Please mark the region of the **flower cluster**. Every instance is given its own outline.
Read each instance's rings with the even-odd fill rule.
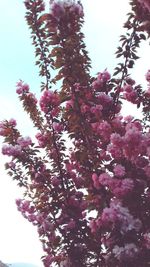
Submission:
[[[28,137],[20,137],[17,139],[17,143],[23,148],[25,148],[31,145],[32,143],[32,142],[31,138],[27,136]]]
[[[49,91],[47,90],[43,92],[43,94],[40,99],[40,104],[41,110],[45,113],[53,112],[52,113],[53,116],[57,116],[59,112],[59,110],[58,106],[60,102],[59,97],[59,95],[55,92]]]
[[[23,216],[35,225],[37,224],[37,216],[35,214],[35,209],[31,202],[29,200],[17,199],[16,202],[17,207],[20,212],[21,212]]]
[[[3,155],[12,156],[18,156],[22,154],[22,147],[19,145],[14,145],[14,146],[10,144],[11,145],[8,144],[6,144],[2,146],[2,153]]]
[[[126,243],[124,247],[119,247],[118,245],[114,246],[113,250],[112,250],[116,258],[121,262],[123,262],[125,258],[126,259],[132,260],[137,257],[139,252],[139,248],[133,243],[128,243],[127,245]]]
[[[134,122],[128,123],[124,129],[124,133],[125,134],[121,135],[118,133],[112,133],[110,139],[111,142],[110,143],[107,148],[108,152],[110,152],[113,157],[117,159],[120,159],[124,157],[131,160],[131,161],[135,162],[138,156],[140,156],[144,153],[148,155],[147,144],[149,147],[149,138],[147,134],[143,134],[141,131],[141,123],[136,121]]]
[[[124,96],[126,100],[134,104],[137,104],[138,102],[138,97],[137,93],[131,85],[125,85],[123,89],[124,91]]]
[[[121,177],[125,175],[125,170],[124,166],[120,165],[122,164],[118,164],[114,167],[114,171],[113,169],[115,175]]]
[[[100,185],[106,186],[110,189],[114,196],[118,197],[119,198],[124,197],[129,194],[128,193],[132,192],[133,188],[134,188],[134,184],[132,180],[127,178],[126,178],[122,180],[114,178],[112,178],[107,174],[103,173],[105,174],[101,174],[99,178],[99,181],[98,186],[95,182],[94,185],[100,187]]]
[[[83,16],[83,8],[81,4],[77,3],[77,1],[75,0],[67,0],[63,1],[59,0],[53,0],[50,7],[50,13],[56,20],[60,20],[62,18],[66,15],[66,11],[72,13],[77,14],[79,16]]]
[[[102,214],[96,221],[97,227],[103,227],[114,228],[119,226],[120,230],[121,233],[125,233],[129,231],[134,230],[138,232],[140,230],[142,226],[142,222],[138,219],[133,217],[130,213],[128,209],[129,208],[123,207],[121,202],[111,201],[110,206],[109,208],[104,208]]]
[[[111,77],[110,73],[106,70],[105,71],[101,73],[101,72],[99,73],[96,79],[92,84],[93,88],[97,91],[103,91],[104,89],[104,85],[109,81]]]
[[[40,69],[40,75],[46,80],[42,84],[42,92],[39,101],[29,89],[28,85],[20,80],[17,84],[17,93],[24,109],[29,115],[37,130],[35,142],[29,136],[23,137],[17,129],[15,119],[0,122],[0,135],[4,137],[4,144],[2,148],[3,155],[11,156],[11,161],[5,165],[10,175],[25,190],[24,199],[18,199],[16,202],[18,209],[26,219],[36,226],[44,253],[42,260],[45,267],[56,266],[66,267],[87,266],[93,267],[102,266],[125,266],[148,267],[150,260],[150,165],[150,132],[147,123],[149,116],[149,103],[150,71],[145,75],[149,90],[143,91],[129,76],[128,70],[133,64],[137,57],[135,53],[141,39],[145,40],[145,35],[141,33],[144,21],[149,19],[150,7],[148,1],[136,0],[131,0],[132,11],[125,26],[128,31],[127,36],[122,36],[122,46],[118,48],[117,57],[123,56],[125,63],[119,63],[113,78],[107,70],[98,73],[96,77],[91,77],[90,72],[91,63],[84,45],[84,34],[80,31],[83,23],[83,8],[79,0],[50,0],[50,13],[44,13],[44,5],[43,0],[26,0],[25,5],[27,10],[26,19],[32,32],[33,43],[36,49],[37,63]],[[143,110],[144,121],[140,121],[132,116],[123,117],[120,112],[125,99]],[[54,70],[54,76],[52,80],[49,68]],[[51,90],[54,85],[62,90]]]
[[[115,197],[121,198],[126,196],[130,193],[131,193],[134,188],[134,184],[132,179],[126,178],[122,180],[114,179],[112,180],[110,184],[110,188]]]
[[[29,91],[29,85],[25,83],[24,84],[22,80],[21,80],[17,83],[16,88],[17,86],[16,93],[20,95],[24,93],[28,93]]]
[[[38,141],[39,146],[41,147],[45,147],[48,142],[49,138],[49,136],[47,134],[41,133],[40,132],[36,134],[36,137]]]

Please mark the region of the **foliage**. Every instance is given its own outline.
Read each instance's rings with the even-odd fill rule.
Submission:
[[[16,201],[18,208],[27,219],[37,227],[40,240],[43,245],[44,254],[42,258],[45,267],[53,266],[70,267],[100,266],[105,267],[148,267],[150,263],[150,135],[149,127],[150,111],[150,71],[147,72],[146,77],[148,84],[146,91],[132,79],[129,72],[138,58],[137,51],[141,41],[149,39],[150,29],[150,5],[148,0],[131,0],[131,11],[128,15],[128,19],[124,26],[126,33],[120,37],[120,44],[117,49],[116,55],[120,60],[112,77],[107,70],[98,73],[97,77],[91,77],[90,72],[91,65],[84,41],[84,36],[81,30],[84,20],[83,6],[80,1],[72,0],[68,1],[50,0],[50,11],[46,13],[43,0],[25,0],[26,19],[30,29],[38,65],[40,70],[39,75],[45,79],[41,87],[42,92],[39,101],[30,91],[29,86],[22,81],[17,82],[17,93],[25,111],[29,114],[30,118],[37,129],[36,138],[38,142],[33,142],[30,137],[23,137],[16,127],[16,121],[12,119],[0,122],[0,135],[4,137],[3,154],[11,157],[11,161],[5,165],[8,173],[25,191],[24,198]],[[122,104],[125,100],[142,109],[143,115],[142,121],[130,116],[124,118],[121,114]],[[59,89],[52,90],[55,84]],[[68,141],[71,145],[68,149]]]

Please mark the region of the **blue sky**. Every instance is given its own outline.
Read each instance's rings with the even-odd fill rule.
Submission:
[[[18,126],[24,135],[30,135],[32,127],[30,122],[22,111],[20,104],[15,93],[15,84],[20,78],[29,84],[34,92],[39,92],[40,82],[38,75],[38,70],[34,64],[34,49],[31,44],[30,34],[24,18],[25,11],[23,1],[13,0],[0,0],[0,6],[1,13],[0,20],[0,34],[1,38],[0,47],[0,72],[1,76],[0,83],[0,120],[7,118],[16,118],[18,122]],[[3,164],[5,160],[3,157],[0,157],[0,212],[1,216],[0,225],[0,260],[7,262],[29,262],[37,264],[38,267],[41,267],[40,258],[42,254],[41,248],[35,228],[26,221],[22,217],[17,211],[13,200],[20,195],[20,191],[7,175],[4,171]],[[86,43],[92,59],[93,70],[93,74],[103,70],[107,67],[111,72],[116,64],[114,53],[118,44],[119,36],[123,31],[121,26],[125,20],[125,16],[129,9],[128,1],[124,1],[116,0],[112,1],[108,0],[82,0],[85,10],[85,22],[84,30],[86,37]],[[145,43],[140,51],[142,58],[137,64],[135,71],[133,73],[133,77],[137,76],[139,82],[144,83],[144,73],[150,68],[148,58],[148,45]]]

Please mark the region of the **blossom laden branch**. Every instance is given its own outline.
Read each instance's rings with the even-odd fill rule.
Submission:
[[[121,37],[121,44],[117,52],[117,57],[125,60],[119,63],[116,75],[120,75],[119,79],[112,77],[108,71],[99,72],[95,78],[90,75],[90,60],[84,44],[84,36],[80,29],[83,24],[83,8],[80,1],[70,0],[50,0],[50,13],[45,13],[44,1],[40,0],[28,0],[24,2],[27,9],[26,18],[32,32],[33,41],[36,48],[36,53],[39,58],[40,75],[46,78],[46,83],[43,84],[43,91],[39,100],[29,91],[29,86],[20,80],[17,85],[17,92],[25,110],[29,115],[37,131],[35,142],[29,137],[23,137],[17,129],[15,120],[4,121],[0,123],[0,134],[4,139],[2,153],[12,159],[5,165],[9,175],[21,186],[25,189],[24,197],[16,201],[18,209],[24,217],[37,227],[39,238],[42,243],[44,253],[42,260],[45,267],[55,266],[72,267],[97,267],[101,266],[114,267],[130,266],[135,267],[149,267],[150,257],[150,174],[150,132],[148,127],[150,99],[149,88],[150,76],[148,70],[146,77],[148,88],[144,91],[129,75],[129,71],[134,65],[134,61],[138,59],[137,50],[140,43],[145,37],[145,31],[149,34],[148,24],[145,19],[150,21],[149,14],[149,2],[145,0],[132,0],[130,4],[132,9],[125,27],[127,34]],[[123,117],[121,113],[123,99],[139,107],[142,106],[145,124],[132,116]],[[54,69],[57,74],[51,77],[50,68]],[[57,88],[51,89],[56,84]]]

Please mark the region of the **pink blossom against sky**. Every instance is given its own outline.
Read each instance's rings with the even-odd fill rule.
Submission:
[[[18,80],[21,79],[28,83],[33,91],[39,94],[40,82],[38,75],[38,70],[34,65],[34,50],[31,44],[30,34],[25,22],[24,17],[25,11],[23,1],[13,0],[0,1],[0,8],[1,12],[0,21],[0,34],[1,38],[0,47],[0,71],[1,75],[0,86],[0,120],[13,118],[17,119],[19,128],[23,131],[24,136],[31,135],[32,126],[27,117],[22,111],[20,104],[15,93],[15,85]],[[124,1],[116,0],[112,1],[108,0],[81,0],[85,9],[85,22],[84,30],[86,37],[86,42],[92,61],[93,69],[91,74],[96,75],[97,72],[102,71],[106,68],[112,73],[115,66],[115,51],[118,44],[119,35],[123,33],[122,25],[126,18],[126,14],[129,10],[129,6],[128,1]],[[0,227],[0,259],[4,262],[24,261],[34,263],[41,267],[40,256],[42,255],[40,243],[36,233],[36,229],[19,214],[15,206],[15,198],[20,197],[20,191],[7,175],[4,171],[3,165],[5,161],[4,157],[0,157],[0,212],[1,216]],[[142,57],[138,62],[133,75],[138,78],[138,82],[145,85],[144,76],[147,71],[150,67],[148,57],[149,52],[148,48],[148,44],[144,44],[139,52]],[[124,112],[128,109],[130,113],[131,109],[127,107]]]

